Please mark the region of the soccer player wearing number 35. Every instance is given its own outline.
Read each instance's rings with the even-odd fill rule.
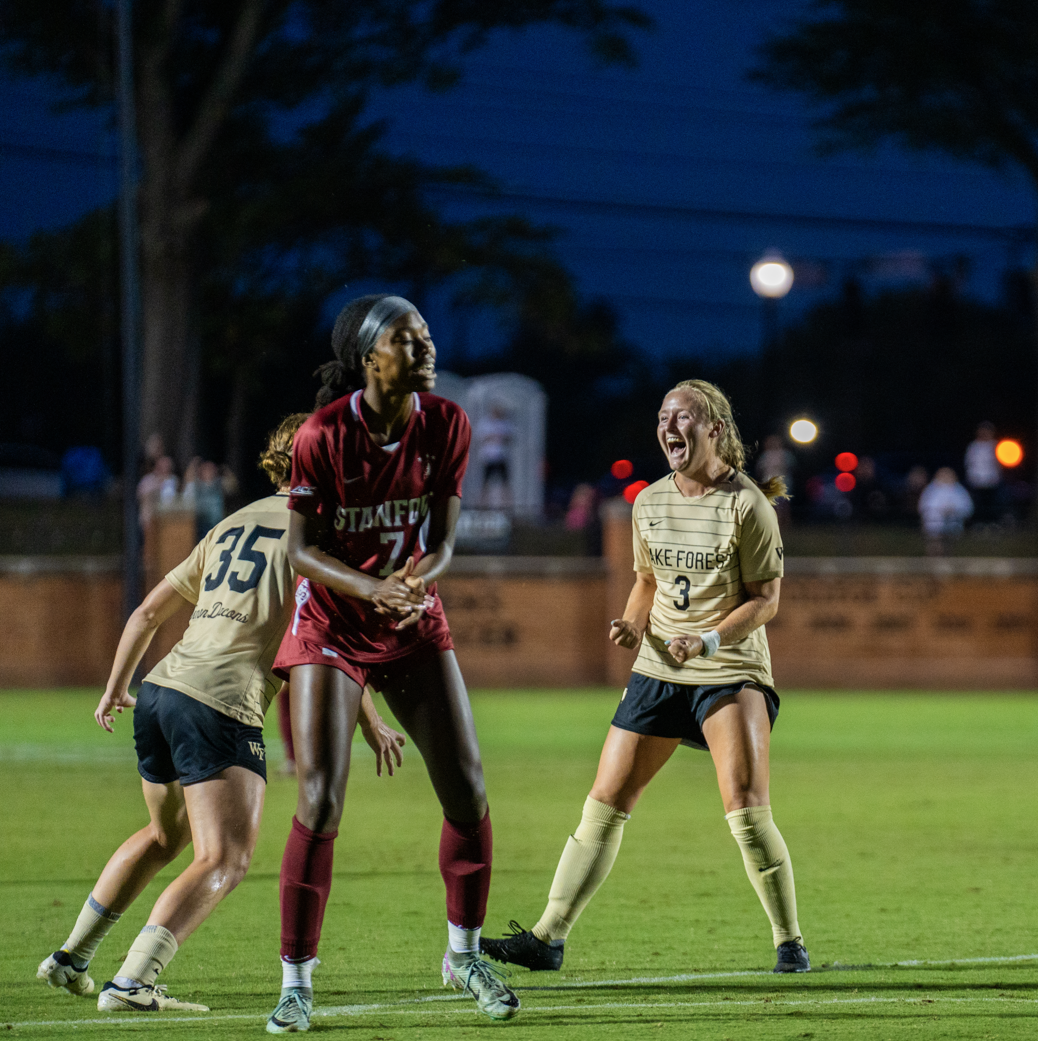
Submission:
[[[529,932],[513,921],[511,937],[482,939],[481,948],[490,957],[536,969],[559,969],[570,930],[611,869],[619,849],[624,826],[643,791],[681,743],[711,752],[726,818],[741,851],[747,874],[770,920],[778,957],[774,972],[803,972],[811,968],[797,920],[793,875],[788,849],[772,819],[769,794],[769,738],[779,709],[764,626],[776,614],[783,566],[781,540],[773,500],[785,495],[785,484],[777,477],[761,488],[744,473],[745,456],[726,396],[712,384],[698,380],[681,382],[666,395],[657,418],[657,438],[673,472],[640,492],[633,509],[635,583],[622,618],[611,621],[609,636],[616,645],[640,651],[611,725],[580,824],[565,846],[543,915]]]
[[[194,859],[162,893],[114,979],[104,985],[97,1004],[102,1011],[207,1010],[206,1006],[171,998],[155,980],[187,938],[244,876],[255,846],[264,799],[266,771],[262,726],[264,714],[278,688],[270,670],[293,607],[293,577],[287,554],[287,488],[293,436],[307,414],[289,416],[272,435],[260,462],[280,493],[250,504],[218,524],[183,562],[160,582],[130,618],[120,639],[107,688],[94,714],[97,724],[111,733],[115,713],[132,706],[136,752],[150,823],[127,839],[109,860],[82,909],[67,942],[39,965],[37,978],[80,996],[94,992],[87,966],[109,930],[159,872],[193,841]],[[147,676],[135,700],[128,692],[129,683],[157,628],[187,604],[195,606],[183,638]],[[403,737],[383,724],[367,694],[361,715],[363,734],[376,752],[378,772],[384,757],[392,774],[391,754],[399,761]]]

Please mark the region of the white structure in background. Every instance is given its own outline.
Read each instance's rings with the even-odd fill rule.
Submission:
[[[544,501],[544,463],[547,397],[540,384],[528,377],[512,373],[493,374],[465,379],[448,372],[439,372],[434,392],[461,405],[469,415],[473,431],[469,465],[463,488],[464,510],[480,509],[501,511],[536,520],[542,516]]]

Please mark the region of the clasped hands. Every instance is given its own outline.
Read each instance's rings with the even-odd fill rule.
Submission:
[[[616,645],[628,649],[637,649],[643,636],[643,630],[628,620],[621,618],[610,621],[609,639]],[[670,655],[679,665],[699,655],[703,649],[702,638],[695,634],[676,637],[665,642]]]
[[[408,628],[416,624],[421,618],[435,603],[435,598],[427,592],[424,578],[413,574],[415,564],[413,556],[408,558],[403,567],[378,583],[371,597],[376,613],[384,615],[395,621],[397,630]]]

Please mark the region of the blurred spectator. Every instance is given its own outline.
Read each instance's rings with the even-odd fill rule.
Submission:
[[[196,457],[189,465],[186,472],[182,497],[184,505],[194,509],[196,520],[196,537],[200,539],[225,516],[224,490],[220,472],[216,464]]]
[[[832,472],[822,475],[814,475],[805,482],[805,488],[810,506],[810,516],[812,520],[819,521],[835,520],[842,522],[848,521],[853,516],[853,507],[847,494],[839,490],[835,484]]]
[[[949,467],[942,467],[936,473],[933,479],[921,493],[918,506],[924,534],[927,539],[927,553],[939,554],[946,549],[947,540],[956,537],[962,533],[964,522],[972,515],[974,507],[969,492],[960,484],[954,471]]]
[[[171,506],[176,500],[179,482],[175,474],[173,460],[168,456],[160,456],[155,462],[153,468],[142,477],[137,487],[137,495],[140,523],[143,528],[147,528],[157,508]]]
[[[498,402],[491,406],[488,414],[479,420],[474,431],[474,438],[478,447],[479,458],[483,469],[481,499],[482,505],[509,505],[511,501],[509,465],[510,446],[514,435],[514,428],[504,407]],[[491,485],[499,483],[502,490],[502,502],[491,502]]]
[[[876,521],[884,521],[889,513],[889,499],[881,484],[876,464],[872,457],[864,456],[859,459],[858,465],[854,471],[856,483],[851,499],[857,516]]]
[[[928,474],[926,468],[920,464],[911,468],[905,478],[902,488],[902,497],[901,512],[903,517],[909,519],[914,523],[919,516],[919,503],[921,495],[928,483]]]
[[[166,455],[164,441],[161,434],[157,432],[153,432],[146,440],[144,444],[143,457],[142,461],[145,473],[149,473],[153,471],[158,460],[162,457]]]
[[[564,519],[564,525],[567,531],[582,532],[585,553],[593,556],[600,555],[602,551],[602,528],[599,510],[600,496],[599,491],[591,484],[581,483],[574,487]]]
[[[228,508],[228,504],[236,504],[233,509],[238,509],[241,505],[238,499],[238,492],[242,489],[237,481],[237,476],[225,462],[220,468],[220,485],[224,490],[224,514],[234,512]]]
[[[61,463],[63,486],[66,495],[103,493],[109,486],[111,475],[99,448],[84,446],[70,448],[64,453]]]
[[[794,454],[784,447],[782,438],[778,435],[773,434],[765,437],[762,450],[757,460],[755,470],[757,480],[762,484],[774,477],[780,477],[785,481],[787,490],[792,491],[793,481],[793,473],[796,463]],[[789,499],[780,499],[774,505],[781,526],[787,526],[791,518]]]
[[[993,424],[985,421],[978,425],[974,441],[967,447],[964,458],[966,481],[975,505],[975,522],[982,524],[993,524],[999,521],[1000,487],[1002,480],[1002,468],[996,457],[996,430]]]
[[[591,485],[582,483],[577,485],[573,491],[565,517],[564,523],[567,530],[574,531],[587,529],[596,520],[597,493]]]

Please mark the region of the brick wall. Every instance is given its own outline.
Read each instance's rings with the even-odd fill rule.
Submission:
[[[887,558],[788,559],[779,615],[768,627],[777,686],[786,687],[981,689],[1038,688],[1038,560]],[[458,557],[440,586],[464,674],[470,687],[622,685],[634,655],[606,642],[607,622],[622,612],[633,580],[629,507],[610,503],[604,514],[604,558]],[[0,558],[0,687],[104,684],[121,629],[121,586],[118,558]],[[149,580],[152,584],[190,552],[194,535],[188,520],[174,513],[149,545]],[[160,629],[146,662],[151,665],[179,639],[190,613],[187,609]]]

